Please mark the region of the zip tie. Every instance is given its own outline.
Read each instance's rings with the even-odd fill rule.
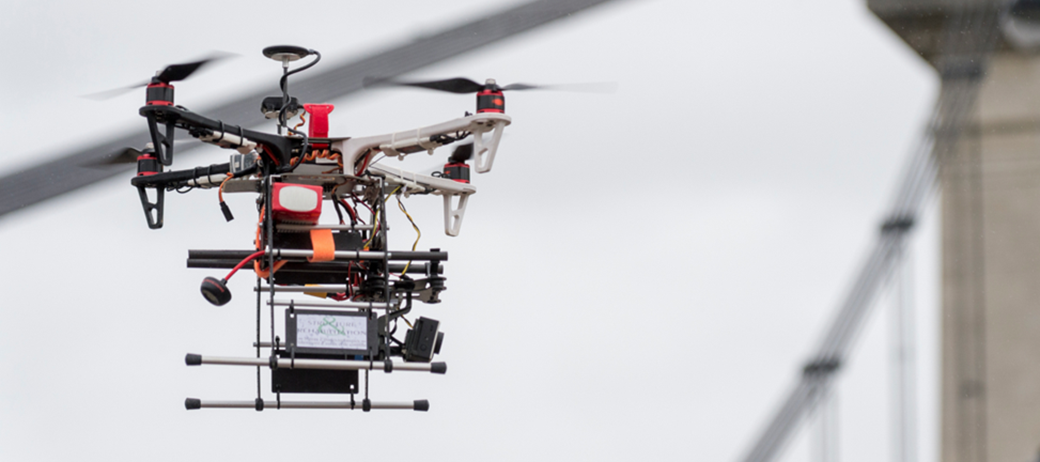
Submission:
[[[403,180],[407,182],[408,180],[406,177],[405,173],[409,173],[412,175],[412,179],[410,182],[411,187],[419,189],[419,185],[417,179],[417,172],[406,172],[400,168],[402,181]],[[410,196],[408,187],[405,187],[403,193],[406,198]]]
[[[417,144],[422,148],[427,150],[428,154],[432,156],[434,152],[434,149],[438,146],[430,147],[428,146],[429,140],[421,136],[421,128],[418,128],[416,131]]]
[[[396,133],[392,133],[391,136],[390,144],[385,144],[380,146],[380,150],[384,151],[384,154],[390,157],[400,157],[400,153],[395,149],[394,145],[396,142]]]

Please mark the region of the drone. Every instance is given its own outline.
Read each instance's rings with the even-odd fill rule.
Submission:
[[[188,250],[188,268],[230,269],[223,278],[205,277],[199,289],[206,300],[216,306],[227,305],[232,297],[226,282],[242,269],[252,270],[256,276],[257,335],[252,356],[234,357],[186,354],[185,361],[188,366],[219,365],[257,367],[257,397],[247,400],[185,399],[186,410],[213,408],[274,409],[406,409],[428,411],[429,401],[371,401],[368,376],[372,371],[446,373],[446,363],[435,361],[445,337],[439,321],[427,317],[407,318],[419,304],[438,304],[445,287],[444,265],[449,254],[439,249],[417,250],[418,237],[408,250],[393,250],[389,247],[387,220],[391,198],[421,238],[419,229],[402,200],[414,195],[435,195],[443,197],[444,232],[451,237],[459,234],[469,198],[478,191],[471,181],[471,167],[479,174],[491,171],[502,135],[512,118],[505,114],[505,91],[545,88],[526,84],[499,85],[491,78],[481,84],[465,78],[420,82],[404,82],[376,77],[365,79],[365,86],[409,86],[477,96],[475,113],[434,125],[364,138],[329,136],[330,104],[302,103],[289,94],[289,77],[317,65],[321,53],[304,47],[282,45],[264,48],[263,55],[282,64],[281,95],[264,98],[259,109],[277,124],[277,133],[262,132],[207,117],[175,104],[173,83],[185,79],[215,58],[167,66],[147,82],[130,88],[146,87],[146,103],[138,111],[147,121],[151,142],[144,149],[128,148],[105,162],[136,162],[138,171],[130,184],[137,189],[149,229],[163,228],[165,192],[217,188],[220,209],[228,222],[234,218],[223,194],[255,194],[257,222],[250,249]],[[178,129],[201,142],[232,151],[229,162],[180,170],[166,170],[173,163]],[[383,164],[382,160],[436,150],[447,145],[456,145],[440,171],[423,174]],[[282,395],[331,394],[343,396],[340,401],[283,401]],[[261,338],[261,305],[267,304],[270,318],[269,339]],[[268,399],[261,393],[260,368],[271,369]],[[322,210],[334,209],[336,223],[322,223]],[[276,333],[276,309],[281,309],[283,336]],[[290,70],[291,65],[303,59],[310,62]]]

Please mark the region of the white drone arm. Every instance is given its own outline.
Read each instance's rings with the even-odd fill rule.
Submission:
[[[448,179],[434,177],[380,164],[373,164],[368,169],[385,175],[388,183],[401,185],[406,195],[413,193],[430,191],[434,194],[443,196],[445,233],[451,236],[458,236],[469,196],[476,192],[476,187],[470,184],[463,183]],[[453,197],[458,197],[457,205],[452,205]]]
[[[440,136],[451,136],[459,132],[470,132],[474,138],[475,169],[479,173],[485,173],[491,170],[504,127],[511,123],[511,117],[500,113],[480,113],[418,129],[368,137],[343,139],[333,142],[333,149],[342,153],[343,165],[350,166],[355,165],[362,155],[372,150],[380,151],[389,157],[396,157],[400,159],[409,154],[426,151],[432,154],[433,150],[446,144],[436,140]],[[438,178],[380,164],[372,164],[368,168],[386,176],[388,182],[401,185],[406,193],[429,192],[443,196],[445,231],[449,236],[458,236],[469,196],[477,191],[475,186],[443,178]],[[454,197],[458,198],[457,205],[453,205]],[[485,139],[489,131],[490,137]]]
[[[475,169],[479,173],[485,173],[491,170],[495,155],[504,127],[511,123],[511,117],[500,113],[481,113],[418,129],[374,136],[341,140],[333,143],[333,148],[342,152],[344,165],[354,165],[361,156],[371,149],[382,151],[386,156],[402,158],[408,154],[424,151],[431,152],[443,144],[430,139],[440,135],[452,135],[458,132],[471,132],[474,138]],[[491,132],[489,139],[484,139],[487,132]]]

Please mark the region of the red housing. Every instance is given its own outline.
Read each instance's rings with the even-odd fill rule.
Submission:
[[[318,186],[283,183],[274,183],[272,194],[272,217],[276,222],[287,223],[317,224],[320,217],[323,197],[323,188]]]
[[[158,105],[169,106],[173,105],[174,97],[174,87],[168,83],[158,82],[154,82],[147,85],[146,90],[146,105]]]
[[[327,138],[329,130],[328,115],[334,110],[334,105],[328,104],[304,104],[303,106],[305,111],[310,114],[311,118],[308,127],[308,136],[312,138]]]
[[[477,93],[477,113],[484,113],[488,112],[497,113],[504,113],[505,105],[505,99],[502,91],[484,90]]]

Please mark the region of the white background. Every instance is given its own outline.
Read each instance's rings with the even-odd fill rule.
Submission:
[[[797,379],[797,370],[816,344],[872,243],[900,169],[937,92],[934,73],[856,0],[697,2],[680,0],[628,0],[606,5],[413,73],[409,78],[492,77],[503,83],[618,82],[613,95],[518,92],[507,96],[512,119],[492,172],[474,179],[477,188],[458,239],[442,235],[439,198],[412,198],[406,203],[423,230],[421,248],[441,247],[451,252],[444,303],[416,312],[442,321],[447,376],[399,373],[373,375],[373,399],[430,399],[429,413],[308,411],[183,410],[183,398],[252,399],[256,374],[252,368],[185,367],[183,354],[250,355],[255,315],[249,276],[232,279],[233,301],[225,307],[211,307],[197,292],[202,277],[220,272],[184,269],[186,249],[249,249],[252,237],[251,196],[228,199],[239,220],[225,224],[214,191],[168,196],[165,229],[148,230],[128,174],[0,218],[2,317],[0,321],[0,460],[233,460],[417,458],[423,460],[735,460],[742,456]],[[137,114],[143,91],[100,103],[77,97],[146,79],[165,64],[190,60],[217,49],[243,55],[177,86],[177,102],[200,112],[224,99],[260,88],[275,89],[280,67],[259,54],[266,45],[288,43],[320,49],[331,66],[517,3],[513,1],[268,2],[39,2],[8,0],[0,17],[0,39],[8,51],[0,71],[1,175],[145,124]],[[888,457],[886,332],[878,309],[839,383],[843,461],[879,461]],[[409,90],[377,90],[338,100],[330,121],[333,135],[366,135],[430,125],[473,110],[473,97]],[[937,460],[937,238],[934,214],[919,228],[915,251],[920,317],[922,460]],[[209,147],[177,158],[175,169],[225,161],[227,152]],[[405,248],[415,236],[401,214],[391,213],[392,243]],[[804,430],[784,458],[805,461],[808,449]],[[406,162],[407,167],[435,165],[445,154]]]

